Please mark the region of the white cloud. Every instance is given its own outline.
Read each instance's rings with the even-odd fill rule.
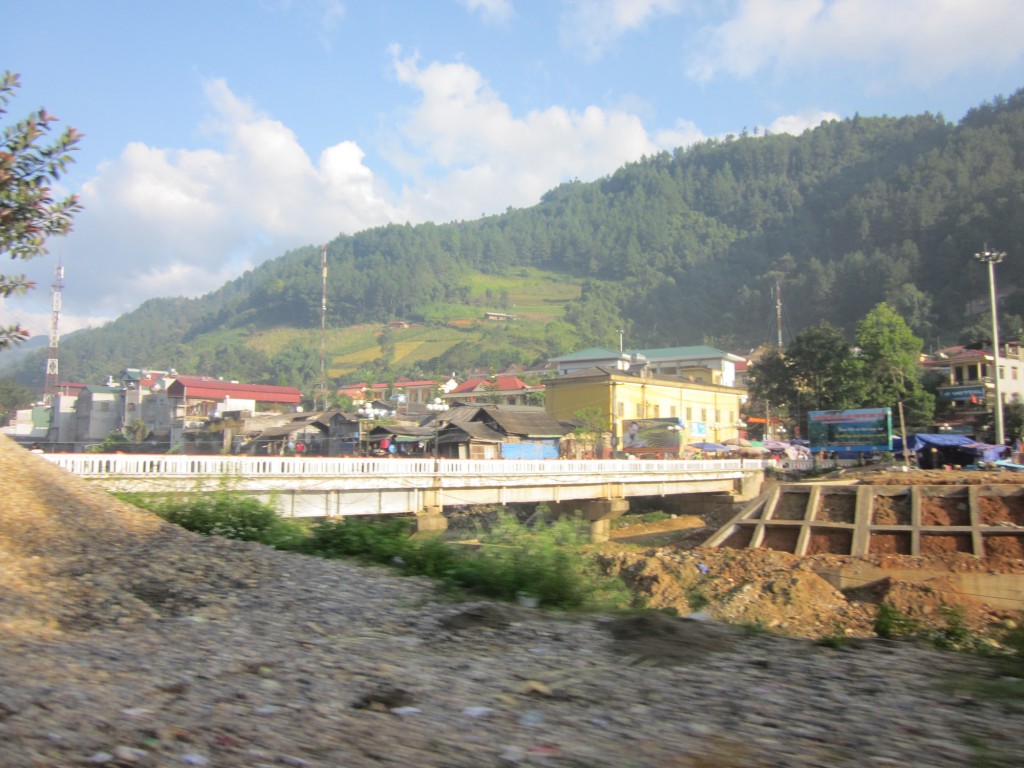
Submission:
[[[586,59],[597,59],[622,35],[640,28],[658,16],[677,14],[683,5],[682,0],[567,0],[560,26],[561,38],[564,44],[573,49],[579,50]]]
[[[247,269],[292,247],[331,240],[341,232],[352,232],[391,220],[391,214],[357,145],[347,140],[325,149],[315,165],[298,143],[292,131],[234,96],[223,81],[212,81],[206,86],[206,96],[214,112],[206,128],[222,147],[189,151],[155,148],[139,143],[129,144],[115,161],[107,163],[80,190],[84,208],[64,246],[67,298],[88,296],[90,310],[103,317],[117,316],[154,296],[196,296],[214,289]],[[102,254],[103,270],[89,269],[96,254]]]
[[[997,71],[1019,60],[1024,49],[1024,38],[1018,33],[1024,26],[1024,4],[1014,0],[902,0],[742,0],[733,18],[705,31],[698,37],[709,42],[690,59],[689,76],[704,82],[723,74],[745,79],[769,67],[789,71],[826,64],[847,64],[865,68],[867,75],[923,86],[933,85],[954,73],[981,68]]]
[[[214,290],[244,271],[297,246],[317,243],[393,221],[453,221],[535,204],[546,191],[569,179],[593,180],[643,156],[704,139],[694,124],[683,121],[652,136],[631,109],[590,106],[578,111],[554,105],[517,115],[477,71],[462,63],[421,63],[393,48],[393,67],[397,80],[419,94],[415,104],[399,116],[386,159],[408,179],[402,190],[388,190],[367,164],[362,148],[352,141],[340,140],[312,159],[300,145],[292,130],[233,94],[224,80],[209,81],[204,91],[211,113],[203,127],[208,146],[190,151],[132,143],[114,160],[104,164],[80,191],[84,209],[61,250],[66,271],[65,306],[69,317],[91,314],[98,322],[124,313],[155,296],[196,296]],[[46,292],[37,288],[34,308],[24,307],[36,334],[47,331]]]
[[[516,206],[534,205],[542,194],[563,181],[575,178],[590,180],[612,172],[622,164],[663,148],[662,140],[674,147],[680,136],[694,133],[691,125],[653,140],[635,114],[590,106],[579,112],[552,105],[517,117],[475,70],[461,63],[432,63],[421,67],[415,57],[402,58],[399,48],[393,49],[396,77],[422,93],[420,102],[400,124],[402,146],[391,155],[415,178],[415,185],[404,190],[403,209],[408,220],[470,218]]]
[[[781,116],[775,119],[768,127],[769,132],[777,134],[782,133],[797,135],[802,134],[805,130],[814,128],[825,122],[842,119],[839,115],[833,112],[818,110],[807,110],[797,114]]]
[[[655,142],[660,149],[672,149],[680,147],[686,147],[704,141],[707,137],[692,121],[678,120],[675,126],[671,129],[663,130],[656,133]]]
[[[479,12],[482,18],[489,23],[502,24],[512,18],[515,13],[511,0],[459,0],[457,1],[471,12]]]

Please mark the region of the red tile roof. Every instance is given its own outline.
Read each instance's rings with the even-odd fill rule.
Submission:
[[[497,376],[493,378],[487,377],[472,378],[461,384],[452,391],[453,394],[479,391],[498,392],[516,391],[530,389],[530,386],[515,376]]]

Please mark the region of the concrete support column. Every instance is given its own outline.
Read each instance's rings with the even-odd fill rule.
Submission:
[[[760,495],[763,489],[764,483],[764,471],[758,471],[756,472],[744,472],[741,478],[736,481],[736,486],[735,491],[736,501],[748,501]]]
[[[422,496],[423,506],[421,511],[416,514],[416,531],[413,537],[435,536],[447,530],[448,522],[443,513],[443,506],[441,502],[441,492],[439,478],[435,476],[433,488],[425,489]]]
[[[591,543],[605,543],[610,537],[610,521],[628,512],[629,508],[629,500],[622,498],[605,498],[601,499],[584,499],[568,502],[557,502],[549,505],[554,516],[577,515],[591,523]]]
[[[415,537],[434,536],[444,532],[448,526],[448,522],[443,513],[442,507],[435,505],[430,506],[426,506],[421,512],[416,514],[416,532],[412,535]]]

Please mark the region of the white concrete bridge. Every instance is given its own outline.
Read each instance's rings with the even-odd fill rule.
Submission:
[[[418,514],[423,528],[444,528],[443,507],[540,502],[565,511],[578,511],[590,521],[606,521],[627,511],[629,497],[708,493],[726,493],[749,499],[759,492],[766,462],[753,460],[495,460],[214,456],[90,454],[45,454],[45,459],[112,492],[208,492],[222,487],[246,493],[273,504],[281,515],[295,517],[330,517],[347,515]]]

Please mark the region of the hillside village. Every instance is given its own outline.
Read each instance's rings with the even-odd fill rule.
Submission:
[[[335,405],[316,408],[299,388],[247,383],[169,371],[127,368],[100,384],[63,383],[45,402],[17,412],[3,431],[17,441],[51,453],[103,450],[152,453],[479,458],[606,458],[623,455],[666,458],[693,454],[697,445],[742,445],[748,437],[805,444],[796,417],[761,410],[747,395],[748,373],[757,360],[706,346],[619,351],[593,347],[551,359],[533,370],[514,367],[502,373],[439,380],[399,378],[390,382],[363,382],[342,386],[324,401]],[[939,376],[937,421],[925,431],[982,437],[978,426],[990,411],[993,386],[991,350],[975,347],[952,347],[921,359],[921,369]],[[1018,342],[1008,342],[1000,350],[1001,397],[1004,403],[1024,403],[1024,354]]]
[[[112,434],[124,439],[115,449],[134,452],[237,453],[258,454],[445,456],[457,458],[505,458],[606,457],[629,449],[632,454],[676,455],[690,442],[735,440],[746,426],[740,415],[748,395],[742,381],[744,359],[709,346],[626,351],[593,348],[549,360],[539,384],[529,385],[515,372],[438,381],[400,379],[391,383],[360,383],[339,388],[332,399],[347,406],[306,411],[301,389],[227,381],[212,377],[130,368],[100,384],[61,384],[48,402],[20,411],[5,432],[24,444],[37,444],[41,450],[79,452],[109,445]],[[645,428],[644,444],[629,431]]]

